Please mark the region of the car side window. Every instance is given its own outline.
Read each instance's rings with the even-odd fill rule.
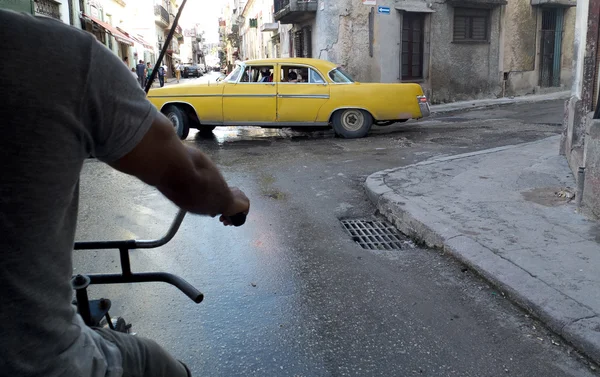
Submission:
[[[272,82],[274,66],[246,66],[239,83],[263,83]]]
[[[241,67],[239,66],[237,66],[227,77],[222,80],[225,82],[230,82],[235,83],[238,79],[241,72]]]
[[[300,66],[281,66],[281,82],[286,83],[325,83],[324,79],[320,75],[318,72],[311,68]]]
[[[319,84],[323,84],[326,82],[325,81],[321,75],[315,70],[311,68],[309,70],[309,83]]]

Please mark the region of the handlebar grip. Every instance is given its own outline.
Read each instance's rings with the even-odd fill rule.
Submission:
[[[243,213],[238,213],[238,214],[231,216],[229,216],[229,219],[232,224],[237,227],[241,226],[245,223],[247,215]]]

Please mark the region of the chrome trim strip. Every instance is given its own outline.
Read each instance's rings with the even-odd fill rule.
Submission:
[[[235,98],[244,97],[252,97],[269,98],[276,97],[276,94],[223,94],[223,97],[237,97]]]
[[[329,122],[276,122],[278,121],[272,122],[264,122],[256,121],[258,122],[247,121],[242,122],[224,122],[225,125],[230,126],[264,126],[285,127],[308,126],[327,126]]]
[[[426,96],[422,95],[424,96],[417,96],[417,100],[419,105],[420,112],[422,117],[426,117],[430,116],[431,113],[429,101],[427,100]],[[427,101],[423,102],[422,103],[421,99],[425,99]]]
[[[271,86],[275,86],[275,82],[243,82],[241,81],[236,84],[237,85],[260,85]]]
[[[204,97],[219,97],[223,95],[221,94],[191,94],[189,95],[159,95],[149,96],[146,98],[172,98],[176,97],[183,98]]]
[[[278,94],[277,97],[280,98],[299,98],[318,99],[328,99],[331,97],[328,95],[284,95]]]

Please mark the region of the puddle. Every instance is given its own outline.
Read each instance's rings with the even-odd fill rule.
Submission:
[[[524,192],[521,193],[525,200],[539,204],[548,207],[555,207],[566,204],[574,200],[574,195],[570,198],[565,197],[563,193],[571,193],[573,190],[557,187],[548,187],[544,188],[537,188],[530,191]]]

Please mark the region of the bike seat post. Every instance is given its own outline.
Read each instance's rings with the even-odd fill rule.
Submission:
[[[72,287],[76,292],[77,308],[80,315],[86,324],[86,325],[91,326],[92,322],[90,307],[87,292],[87,288],[89,285],[91,280],[88,276],[79,274],[72,278],[71,283]]]

